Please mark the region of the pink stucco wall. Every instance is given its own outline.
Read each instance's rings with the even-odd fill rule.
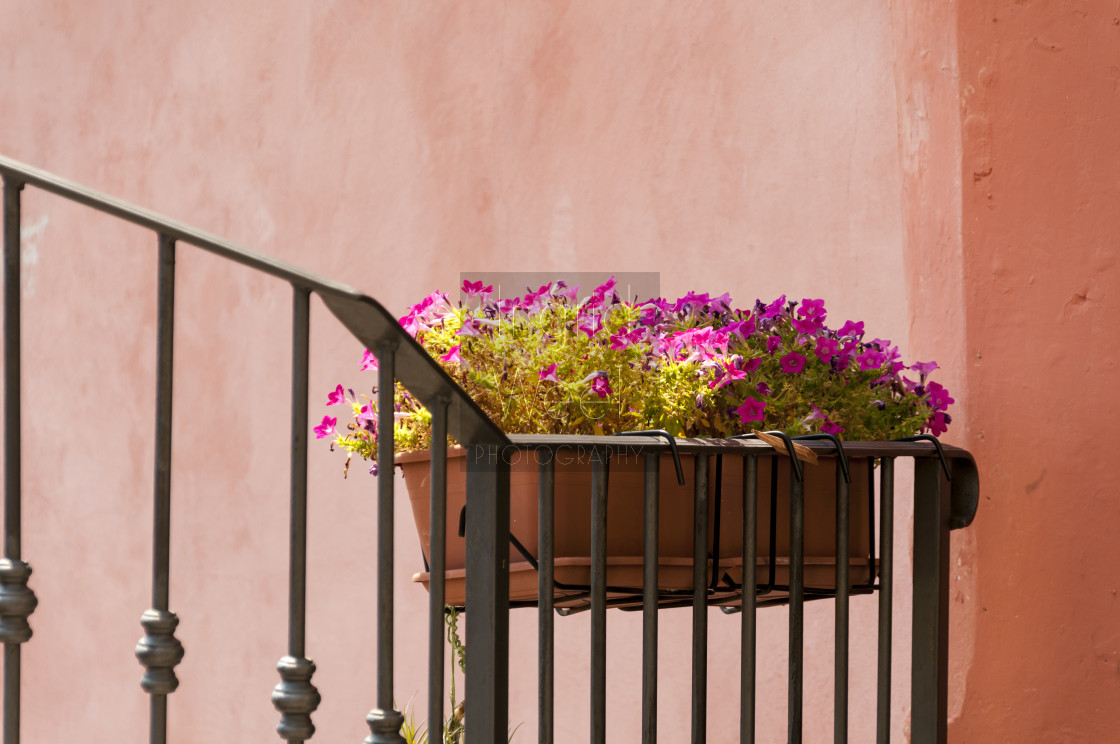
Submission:
[[[1035,419],[1011,413],[1009,397],[1046,393],[1017,354],[1039,306],[1045,333],[1103,348],[1110,336],[1115,178],[1115,60],[1077,46],[1091,22],[1097,51],[1117,33],[1106,19],[986,2],[966,15],[917,3],[600,2],[438,5],[338,2],[35,4],[0,0],[0,151],[359,287],[396,310],[434,288],[452,289],[461,270],[658,271],[664,294],[728,290],[740,304],[772,296],[825,297],[834,318],[859,318],[917,358],[941,360],[958,403],[950,441],[978,449],[987,496],[974,532],[955,535],[951,712],[960,741],[999,741],[1017,690],[1032,701],[1019,741],[1071,724],[1045,705],[1049,669],[1061,669],[1065,702],[1090,719],[1103,697],[1075,706],[1078,689],[1115,689],[1115,634],[1100,629],[1116,601],[1091,567],[1071,590],[1052,577],[1036,588],[1010,558],[1024,552],[1030,565],[1054,554],[1009,549],[1048,520],[1073,467],[1056,455],[1045,481],[1018,451]],[[26,740],[56,741],[80,728],[88,741],[138,740],[147,722],[133,649],[148,598],[155,301],[155,239],[32,192],[24,208],[25,548],[40,601],[24,663]],[[187,654],[171,704],[173,742],[268,738],[278,718],[268,699],[285,646],[290,294],[286,287],[182,248],[179,261],[172,571],[172,596]],[[341,477],[341,460],[312,448],[308,654],[319,664],[318,741],[360,741],[374,697],[372,480]],[[406,582],[417,555],[404,501],[400,500],[397,691],[400,704],[424,688],[423,593]],[[639,617],[611,614],[611,740],[633,741],[640,713]],[[662,614],[662,740],[684,741],[688,730],[689,614]],[[735,740],[737,685],[738,622],[712,613],[710,740]],[[831,684],[831,606],[808,605],[807,742],[829,736]],[[785,717],[785,611],[760,614],[760,736],[780,739]],[[558,742],[586,738],[586,617],[559,620],[557,640],[578,650],[558,675]],[[1104,572],[1119,559],[1107,545],[1107,457],[1081,482],[1094,484],[1063,523],[1062,540],[1081,541],[1080,525],[1097,524],[1078,556]],[[313,321],[312,395],[354,378],[360,349],[316,306]],[[511,715],[529,741],[535,729],[535,616],[522,610],[513,616]],[[899,593],[894,722],[899,737],[906,728],[907,602]],[[1101,381],[1073,405],[1044,409],[1061,432],[1115,400]],[[874,653],[875,601],[853,602],[853,658]],[[1034,666],[1022,649],[1046,647],[1056,626],[1072,640]],[[852,710],[852,741],[869,739],[874,711],[858,704]],[[853,672],[852,701],[874,698],[870,664]],[[1054,351],[1045,367],[1079,379],[1080,360]],[[1061,202],[1051,203],[1040,172],[1063,174]],[[1029,601],[1086,597],[1087,612],[1054,600],[1044,613]],[[1093,78],[1089,92],[1063,99],[1070,78]],[[1065,144],[1031,160],[1039,138]],[[897,575],[906,574],[907,541],[899,539]],[[1054,273],[1074,247],[1082,263]],[[1041,104],[1031,96],[1036,79],[1048,81]],[[910,513],[903,501],[896,515],[902,536]],[[1070,38],[1042,38],[1052,25]],[[1108,379],[1108,356],[1093,379]],[[1045,137],[1021,123],[1040,120]]]

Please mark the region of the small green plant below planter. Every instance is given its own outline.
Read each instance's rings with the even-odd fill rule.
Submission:
[[[458,700],[456,692],[456,675],[455,664],[465,677],[465,646],[459,634],[458,623],[461,610],[448,606],[445,610],[445,623],[447,627],[447,640],[452,650],[453,664],[450,678],[449,697],[451,713],[442,724],[442,738],[439,744],[462,744],[465,726],[465,700]],[[430,741],[428,723],[415,721],[411,703],[403,710],[404,720],[401,732],[407,744],[435,744]],[[508,742],[512,740],[520,724],[509,732]]]

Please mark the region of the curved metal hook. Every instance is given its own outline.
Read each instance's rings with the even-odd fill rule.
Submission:
[[[847,457],[842,444],[838,437],[833,434],[821,432],[793,437],[794,440],[828,440],[832,442],[836,448],[842,471],[845,482],[850,483],[851,481]]]
[[[769,431],[763,433],[782,439],[786,447],[788,455],[791,461],[791,466],[799,482],[804,480],[803,466],[796,454],[792,440],[788,435],[781,431]],[[728,439],[749,439],[753,438],[757,439],[756,435],[752,433],[733,435]]]
[[[670,449],[674,462],[678,483],[681,486],[685,485],[685,480],[682,466],[675,438],[667,431],[663,429],[656,430],[639,430],[616,432],[611,436],[636,435],[646,435],[662,437],[668,441]]]
[[[912,436],[898,439],[892,441],[904,442],[915,441],[929,441],[934,445],[947,481],[952,482],[952,473],[940,441],[932,435],[928,434],[920,434]]]

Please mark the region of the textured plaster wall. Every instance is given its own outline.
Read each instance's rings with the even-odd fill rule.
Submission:
[[[1120,568],[1118,473],[1112,453],[1120,443],[1113,423],[1120,404],[1116,389],[1120,236],[1120,10],[1113,2],[978,2],[961,7],[959,19],[964,284],[967,315],[970,439],[982,467],[985,495],[974,532],[976,645],[965,704],[952,734],[957,741],[1109,742],[1117,738],[1115,706],[1120,697]]]
[[[912,220],[923,193],[911,147],[922,147],[921,117],[902,113],[914,92],[894,65],[900,12],[864,2],[792,2],[777,6],[731,2],[497,3],[418,5],[352,2],[30,3],[0,0],[0,152],[362,288],[397,310],[436,287],[453,289],[462,270],[660,271],[664,294],[727,290],[742,305],[779,294],[827,298],[833,319],[864,318],[874,335],[922,344],[923,308],[942,293],[921,283],[909,245],[926,234]],[[80,728],[87,741],[140,740],[148,717],[132,650],[149,597],[156,239],[32,192],[24,206],[24,550],[40,600],[24,662],[26,740],[56,742]],[[183,247],[179,259],[173,482],[172,600],[187,653],[170,707],[175,742],[268,738],[278,718],[268,699],[285,646],[290,292],[286,287]],[[340,458],[311,447],[308,653],[319,663],[318,741],[360,741],[374,696],[373,482],[357,469],[343,482]],[[418,559],[404,500],[400,500],[397,698],[402,705],[424,687],[423,592],[406,582]],[[613,613],[609,624],[611,740],[634,740],[640,716],[640,619]],[[689,615],[684,611],[662,614],[661,732],[665,741],[685,740],[688,729]],[[736,739],[738,623],[714,612],[711,629],[711,740]],[[586,737],[586,617],[558,621],[558,642],[574,644],[558,673],[558,741]],[[785,612],[773,609],[760,615],[760,734],[780,738],[785,716]],[[830,606],[808,606],[807,741],[829,736],[831,682]],[[360,350],[316,305],[313,320],[312,401],[341,381],[357,381]],[[512,718],[529,741],[535,728],[535,616],[514,613]],[[853,659],[872,658],[875,601],[853,602]],[[895,726],[900,736],[906,721],[905,644],[896,655]],[[872,664],[852,673],[852,701],[873,699]],[[874,712],[865,707],[852,710],[852,740],[868,739]],[[950,338],[911,353],[957,361]],[[1093,314],[1100,290],[1086,284],[1088,299],[1062,312]],[[1063,479],[1056,465],[1035,498]],[[898,575],[906,575],[906,541],[900,538]]]

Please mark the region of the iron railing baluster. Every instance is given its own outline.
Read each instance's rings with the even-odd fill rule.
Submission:
[[[949,483],[935,458],[915,458],[913,575],[914,595],[912,618],[912,632],[911,741],[915,744],[945,744],[947,737],[948,633],[949,595],[949,552],[951,516]]]
[[[175,278],[175,240],[161,233],[158,238],[157,363],[153,529],[153,575],[152,608],[142,613],[141,624],[147,634],[136,645],[135,654],[146,670],[140,684],[150,696],[150,741],[154,744],[163,744],[167,738],[167,696],[177,688],[178,682],[174,669],[184,655],[183,646],[173,635],[180,619],[169,610],[170,513],[171,481],[174,300]]]
[[[18,744],[20,735],[21,662],[21,644],[29,640],[33,634],[27,619],[37,606],[37,598],[28,585],[32,567],[21,559],[22,520],[21,428],[21,264],[20,238],[22,182],[4,175],[4,269],[5,435],[4,452],[5,474],[5,556],[0,562],[0,639],[4,644],[4,711],[3,744]]]
[[[757,567],[757,487],[758,457],[754,455],[743,456],[743,511],[744,515],[742,540],[743,548],[743,562],[741,636],[741,657],[740,744],[753,744],[755,740],[756,654],[757,627],[756,623]]]
[[[538,744],[552,744],[554,740],[554,618],[553,613],[554,601],[555,489],[555,452],[538,449],[539,463],[538,544],[538,676],[539,680],[538,691]]]
[[[877,744],[886,744],[890,741],[892,637],[893,585],[893,524],[894,514],[893,489],[894,457],[882,457],[880,468],[880,563],[879,572],[880,580],[878,638],[877,713]]]
[[[591,744],[606,744],[606,599],[607,503],[610,451],[606,449],[596,449],[592,456],[591,529],[591,639],[590,720]]]
[[[708,455],[699,453],[695,456],[694,475],[695,479],[694,498],[693,586],[692,609],[692,740],[693,744],[703,744],[706,740],[707,694],[707,614],[708,506]]]
[[[378,653],[377,676],[377,706],[367,716],[367,723],[371,732],[364,744],[404,744],[404,739],[400,732],[404,720],[402,714],[394,708],[394,625],[393,620],[394,598],[394,449],[395,371],[396,343],[387,341],[378,345],[374,351],[378,361],[378,381],[377,456],[379,465],[377,489],[378,522],[377,529],[377,649]]]
[[[788,706],[788,740],[790,744],[801,744],[802,736],[804,653],[804,497],[801,471],[791,451],[790,456],[790,538],[789,595]]]
[[[643,587],[643,657],[642,690],[642,744],[655,744],[657,740],[657,684],[658,662],[658,606],[659,572],[659,484],[660,456],[657,452],[644,455]]]
[[[834,607],[834,744],[846,744],[848,724],[849,649],[849,598],[850,584],[849,575],[850,529],[849,484],[845,478],[838,455],[835,465],[836,474],[836,593]]]
[[[510,465],[502,448],[486,445],[474,445],[468,449],[466,547],[466,607],[468,614],[466,646],[469,650],[464,698],[467,708],[465,732],[466,744],[491,744],[506,740],[508,715],[509,661],[509,607]]]
[[[281,680],[272,693],[272,703],[282,715],[276,731],[290,742],[302,742],[311,738],[315,730],[310,716],[320,703],[320,695],[310,681],[316,669],[314,663],[306,657],[305,642],[306,626],[307,479],[308,377],[310,318],[309,291],[293,285],[293,321],[290,482],[288,654],[279,660],[277,667]]]
[[[444,691],[446,548],[447,516],[447,432],[448,400],[443,399],[431,410],[432,424],[430,486],[429,597],[428,690],[428,713],[429,739],[435,744],[437,736],[441,736],[444,717],[443,699]],[[455,673],[453,659],[452,673]]]

